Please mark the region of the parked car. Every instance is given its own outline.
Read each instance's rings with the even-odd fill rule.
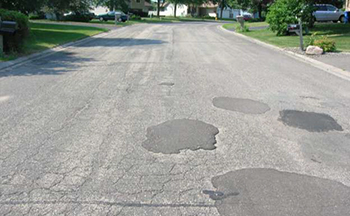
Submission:
[[[339,21],[343,23],[345,18],[344,13],[343,11],[330,4],[315,4],[316,10],[313,14],[315,21],[322,22],[330,21],[337,22]]]
[[[128,20],[128,16],[124,13],[119,11],[111,11],[105,14],[101,14],[97,16],[97,19],[101,20],[99,21],[115,20],[115,17],[116,13],[120,15],[119,21],[126,22]]]
[[[243,18],[245,21],[249,21],[249,20],[253,19],[253,15],[249,13],[245,12],[243,14]]]

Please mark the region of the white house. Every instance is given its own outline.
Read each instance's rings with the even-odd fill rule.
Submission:
[[[162,4],[160,8],[160,16],[174,16],[174,12],[175,6],[173,3],[165,2],[167,3]],[[187,5],[179,4],[177,5],[176,16],[185,16],[187,15],[188,7]],[[157,10],[153,10],[155,11],[149,11],[149,15],[157,16]]]
[[[222,16],[222,18],[229,19],[234,19],[239,15],[243,15],[244,11],[240,9],[234,9],[227,7],[228,8],[224,8]],[[221,17],[221,10],[219,7],[217,11],[218,17]]]

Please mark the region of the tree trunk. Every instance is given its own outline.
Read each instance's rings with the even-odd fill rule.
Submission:
[[[221,10],[220,13],[220,19],[222,19],[224,7],[222,3],[220,10]]]
[[[346,11],[350,11],[350,0],[346,0],[346,8],[345,6],[346,10]]]
[[[157,17],[160,17],[160,0],[158,0],[157,5]]]
[[[262,18],[262,2],[260,1],[258,5],[258,14],[260,21]]]
[[[175,3],[174,8],[174,17],[176,18],[177,7],[177,3]]]

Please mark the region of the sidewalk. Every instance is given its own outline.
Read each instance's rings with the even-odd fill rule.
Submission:
[[[343,70],[350,71],[350,52],[333,52],[335,53],[330,52],[319,56],[315,55],[306,55],[305,52],[301,52],[299,48],[284,48],[287,50],[309,57],[321,62],[334,66]]]

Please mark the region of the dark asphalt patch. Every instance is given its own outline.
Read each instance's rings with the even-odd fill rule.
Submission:
[[[188,149],[193,151],[201,149],[206,150],[212,150],[216,148],[215,146],[216,142],[215,136],[219,133],[218,129],[212,125],[196,120],[182,119],[174,120],[168,121],[158,125],[147,128],[147,140],[141,145],[146,149],[152,152],[159,153],[169,154],[178,153],[182,150]]]
[[[163,82],[158,85],[173,86],[176,84],[172,82]]]
[[[310,132],[325,132],[334,130],[339,131],[343,131],[342,127],[330,116],[326,114],[320,113],[309,112],[293,110],[282,110],[284,111],[280,111],[280,121],[289,126],[297,128],[306,130]]]
[[[215,107],[227,110],[245,113],[246,114],[262,114],[270,110],[270,107],[266,104],[261,102],[248,99],[237,98],[221,97],[217,97],[213,99],[213,104]]]
[[[212,179],[213,186],[223,194],[240,193],[236,196],[228,196],[223,199],[216,200],[215,204],[221,216],[242,215],[253,216],[257,215],[262,216],[280,215],[297,216],[303,215],[314,216],[341,216],[348,215],[350,211],[350,188],[338,182],[321,178],[293,173],[283,172],[271,169],[258,168],[256,169],[246,169],[230,172]]]

